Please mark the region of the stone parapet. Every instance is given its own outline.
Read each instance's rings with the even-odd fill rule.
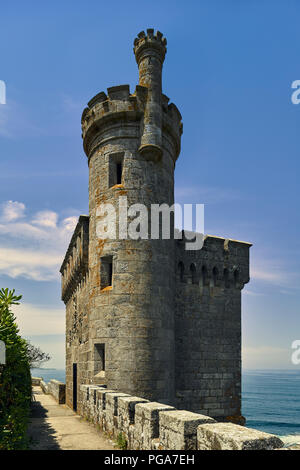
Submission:
[[[205,424],[198,426],[197,433],[197,449],[202,450],[211,450],[212,444],[213,442],[214,450],[271,450],[283,447],[283,442],[277,437],[273,435],[253,429],[248,428],[230,423],[217,423],[213,424]]]
[[[150,402],[145,399],[91,385],[81,385],[81,411],[82,416],[95,424],[102,430],[116,439],[121,432],[127,444],[127,448],[133,450],[268,450],[279,449],[283,447],[283,442],[274,435],[230,423],[218,423],[208,416],[183,410],[177,410],[171,406],[155,402]]]
[[[162,411],[166,411],[175,410],[175,408],[171,406],[162,404],[157,402],[150,402],[146,403],[141,403],[137,404],[135,408],[134,425],[134,432],[131,436],[132,439],[131,444],[131,448],[136,449],[146,449],[151,450],[153,447],[153,440],[159,439],[159,415]]]
[[[207,416],[183,410],[173,410],[169,411],[164,411],[159,414],[159,433],[160,443],[163,449],[168,450],[191,450],[196,449],[197,433],[197,427],[202,424],[207,423],[213,423],[216,421]]]
[[[63,383],[54,379],[53,379],[48,383],[47,390],[48,388],[48,393],[52,395],[59,404],[64,404],[65,402],[65,393],[66,385]]]

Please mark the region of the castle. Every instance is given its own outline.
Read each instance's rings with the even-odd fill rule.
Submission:
[[[62,277],[62,298],[66,306],[66,403],[80,412],[79,390],[81,384],[105,384],[108,388],[211,416],[219,420],[239,420],[241,413],[241,291],[249,279],[249,243],[206,235],[202,249],[186,251],[184,239],[122,239],[98,238],[97,229],[99,204],[108,203],[118,210],[120,196],[126,196],[129,205],[144,204],[148,209],[153,204],[174,204],[174,169],[180,150],[182,128],[181,115],[177,108],[162,91],[162,68],[166,51],[166,40],[161,33],[148,29],[146,34],[142,31],[134,41],[134,51],[139,71],[139,83],[132,95],[128,85],[114,86],[92,98],[82,113],[82,137],[89,168],[89,216],[80,216],[60,270]]]

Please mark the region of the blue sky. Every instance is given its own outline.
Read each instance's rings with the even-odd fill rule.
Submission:
[[[133,39],[140,30],[153,27],[163,32],[169,43],[163,74],[163,90],[179,108],[183,117],[182,151],[176,167],[176,201],[183,203],[205,203],[205,233],[253,242],[251,253],[251,283],[245,287],[243,298],[243,364],[249,368],[291,368],[291,342],[300,338],[299,302],[300,298],[299,175],[299,148],[300,106],[291,103],[291,83],[300,78],[300,60],[299,1],[214,0],[162,1],[143,2],[59,1],[41,2],[28,0],[7,2],[1,6],[0,27],[1,79],[7,85],[7,105],[0,105],[0,285],[14,288],[23,295],[23,304],[16,310],[22,333],[51,353],[53,359],[48,366],[61,367],[64,363],[64,308],[60,298],[60,281],[58,269],[78,215],[88,212],[88,166],[82,148],[80,124],[81,112],[91,97],[110,86],[128,83],[133,91],[138,80],[137,68],[132,50]]]

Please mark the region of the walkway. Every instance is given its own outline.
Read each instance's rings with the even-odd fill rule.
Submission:
[[[65,405],[58,405],[52,396],[44,394],[40,387],[33,387],[33,391],[35,399],[32,405],[32,410],[28,433],[30,440],[30,449],[37,450],[116,450],[112,442],[96,430],[94,426],[84,421],[69,408]]]

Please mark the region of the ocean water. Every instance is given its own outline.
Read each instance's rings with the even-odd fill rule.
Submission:
[[[242,377],[242,413],[246,418],[248,427],[275,434],[281,437],[285,444],[290,445],[296,443],[300,443],[300,369],[298,370],[244,370]],[[63,382],[65,381],[65,371],[57,369],[32,369],[32,376],[43,377],[44,381],[48,382],[53,378]]]
[[[60,369],[32,368],[31,371],[31,376],[36,377],[41,377],[47,384],[51,379],[55,379],[62,382],[65,382],[65,370]]]
[[[242,376],[243,380],[242,401],[242,414],[247,418],[246,426],[277,435],[288,445],[296,443],[300,444],[300,369],[298,370],[244,370]]]

